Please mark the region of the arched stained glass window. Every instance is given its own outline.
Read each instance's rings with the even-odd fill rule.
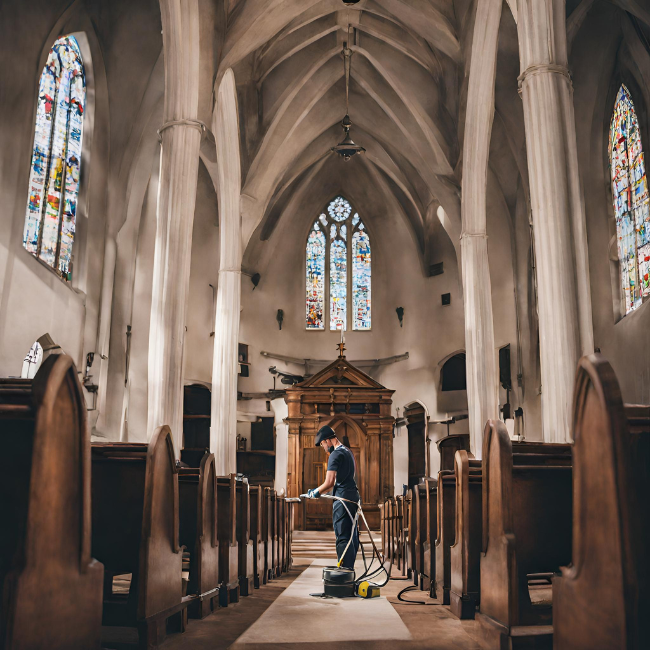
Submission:
[[[371,250],[370,239],[363,222],[347,200],[340,196],[335,198],[313,224],[308,238],[306,250],[306,328],[312,330],[324,330],[328,319],[330,330],[351,329],[358,331],[369,330],[371,326]],[[327,303],[330,315],[325,314],[324,307]],[[348,309],[349,295],[351,299],[352,310]],[[325,288],[329,291],[327,300],[325,294]],[[326,246],[326,235],[330,244]]]
[[[325,294],[325,253],[326,249],[325,236],[318,223],[315,223],[307,243],[307,288],[306,309],[307,329],[323,329],[323,321]]]
[[[74,36],[70,35],[58,39],[53,45],[40,78],[34,141],[29,184],[29,194],[23,239],[23,244],[26,249],[55,270],[63,279],[70,280],[72,272],[72,255],[79,187],[83,126],[86,92],[85,73],[78,43]]]
[[[625,314],[629,313],[641,305],[644,297],[650,295],[650,220],[648,188],[639,124],[630,94],[626,86],[622,85],[618,93],[610,130],[610,155],[613,193],[622,289],[625,301]]]

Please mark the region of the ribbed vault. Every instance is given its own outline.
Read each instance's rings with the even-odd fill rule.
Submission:
[[[345,85],[342,50],[350,26],[350,48],[353,52],[350,92],[350,113],[353,137],[368,150],[362,161],[355,159],[348,163],[347,175],[372,184],[392,208],[399,210],[412,229],[421,253],[425,251],[426,216],[429,206],[441,204],[452,221],[460,218],[459,183],[456,171],[460,151],[457,121],[459,113],[459,81],[462,77],[462,58],[457,12],[465,16],[471,0],[362,0],[348,9],[340,0],[230,0],[228,22],[216,82],[232,67],[237,81],[242,149],[242,207],[244,244],[267,239],[294,195],[309,194],[309,186],[318,173],[331,164],[346,165],[329,151],[343,136],[339,123],[345,112]]]

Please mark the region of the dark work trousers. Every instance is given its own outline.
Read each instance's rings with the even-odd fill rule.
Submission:
[[[336,540],[337,557],[340,558],[344,551],[352,533],[353,522],[347,512],[345,505],[354,519],[358,506],[351,503],[342,503],[336,500],[333,505],[333,524]],[[354,536],[343,559],[341,566],[354,570],[354,565],[359,546],[358,528],[355,524],[354,531]]]

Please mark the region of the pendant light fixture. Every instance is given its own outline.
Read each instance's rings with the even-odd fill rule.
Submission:
[[[342,51],[344,60],[344,65],[346,88],[346,113],[341,124],[344,130],[344,139],[330,150],[340,155],[346,163],[356,154],[365,153],[365,149],[353,141],[350,135],[350,129],[352,125],[349,115],[349,88],[351,64],[352,51],[349,47],[350,39],[350,26],[348,23],[348,39],[344,46]]]

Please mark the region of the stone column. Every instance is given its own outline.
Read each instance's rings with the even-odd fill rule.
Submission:
[[[220,266],[215,319],[215,332],[212,383],[211,432],[210,436],[211,450],[215,455],[216,471],[220,475],[236,472],[236,443],[238,355],[241,295],[241,270],[242,254],[240,200],[241,184],[238,114],[235,78],[232,70],[228,69],[220,83],[213,126],[217,149],[219,187],[218,192],[220,235]]]
[[[574,378],[579,357],[593,350],[593,334],[584,204],[578,168],[572,86],[567,66],[567,47],[564,3],[551,0],[519,0],[518,14],[521,72],[519,79],[520,91],[523,100],[537,273],[542,391],[542,417],[543,439],[548,442],[566,442],[571,440],[570,423]]]
[[[502,8],[502,0],[484,0],[478,3],[473,35],[463,152],[461,261],[465,322],[468,409],[471,450],[477,459],[482,457],[482,438],[486,420],[498,417],[498,388],[488,247],[486,228],[487,212],[487,186],[489,150],[493,120],[498,32]]]
[[[200,144],[203,127],[197,120],[199,89],[199,21],[198,0],[160,0],[165,68],[164,122],[160,130],[161,145],[159,186],[149,347],[149,394],[148,433],[152,434],[157,426],[167,424],[171,428],[177,455],[182,444],[183,378],[183,353],[190,270],[192,234],[197,182]]]

